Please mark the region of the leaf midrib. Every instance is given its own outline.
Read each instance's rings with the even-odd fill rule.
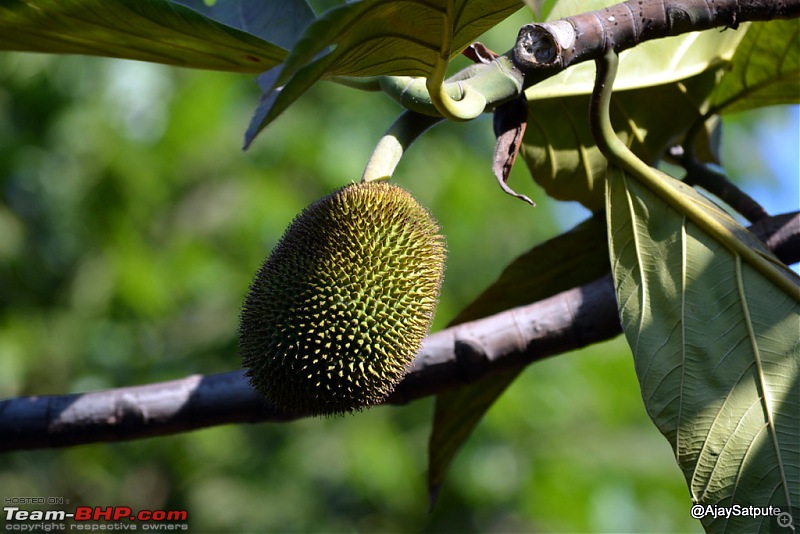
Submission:
[[[771,394],[767,386],[760,352],[753,327],[745,289],[742,259],[739,255],[735,255],[737,286],[744,316],[757,370],[758,382],[761,393],[759,397],[766,415],[769,432],[779,468],[781,483],[783,487],[787,505],[791,507],[791,502],[783,459],[773,416],[770,406],[770,400],[767,396]]]

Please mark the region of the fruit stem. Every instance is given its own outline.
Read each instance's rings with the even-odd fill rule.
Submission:
[[[415,140],[432,126],[441,121],[443,117],[430,116],[406,110],[392,124],[376,146],[367,164],[361,179],[362,182],[389,180],[393,174],[396,167],[407,149]]]

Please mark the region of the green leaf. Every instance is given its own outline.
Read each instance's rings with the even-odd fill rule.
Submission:
[[[346,4],[330,10],[309,27],[293,49],[274,85],[261,99],[266,104],[259,109],[248,133],[250,140],[320,79],[336,76],[360,77],[386,75],[428,76],[434,68],[443,43],[452,35],[451,58],[458,54],[481,34],[525,5],[519,0],[456,0],[448,18],[447,0],[428,0],[417,2],[394,0],[366,0]],[[280,86],[280,95],[272,99],[268,93],[277,91]]]
[[[261,0],[229,0],[210,2],[206,0],[173,0],[174,2],[191,8],[220,23],[246,32],[288,50],[292,48],[307,26],[317,18],[306,0],[272,0],[268,2]]]
[[[614,84],[615,90],[626,90],[661,85],[689,78],[715,67],[723,66],[730,61],[749,28],[749,24],[741,24],[737,30],[691,32],[671,37],[648,41],[622,52],[619,59],[619,71]],[[526,98],[532,100],[591,93],[593,87],[595,70],[594,63],[590,61],[575,65],[548,79],[533,86],[526,90]],[[614,0],[560,0],[549,14],[548,19],[554,20],[609,6],[620,2]]]
[[[607,208],[611,261],[624,332],[632,350],[645,406],[652,420],[669,441],[687,481],[693,501],[701,505],[777,507],[794,514],[800,504],[800,449],[797,430],[800,426],[800,342],[797,334],[800,308],[795,296],[789,295],[664,202],[658,196],[616,168],[609,169]],[[682,183],[663,175],[663,179],[765,256],[770,253],[750,234],[712,204]],[[774,529],[776,517],[733,516],[729,519],[708,515],[702,522],[709,532],[754,532]],[[785,274],[797,282],[797,275],[784,268]]]
[[[604,217],[596,215],[569,231],[535,247],[509,264],[497,280],[459,314],[450,325],[476,320],[509,309],[541,300],[571,288],[590,282],[608,272]],[[463,444],[492,405],[523,370],[519,369],[488,376],[469,385],[437,395],[432,431],[429,443],[429,463],[428,478],[429,492],[433,501],[444,481],[448,468]]]
[[[749,30],[746,24],[738,30],[696,32],[647,42],[621,53],[619,71],[614,87],[618,95],[612,117],[620,135],[640,158],[650,164],[658,162],[667,148],[681,139],[688,129],[710,108],[710,98],[728,61],[732,58],[739,44]],[[574,66],[526,90],[530,106],[528,127],[521,152],[535,181],[552,197],[562,200],[577,200],[592,211],[602,208],[606,161],[594,144],[587,117],[589,97],[594,83],[595,67],[591,61]],[[609,0],[560,0],[547,17],[553,20],[604,7],[618,2]],[[715,141],[710,135],[710,129],[705,129],[699,139],[698,156],[705,161],[716,161]]]
[[[0,0],[0,50],[92,55],[139,60],[186,67],[238,72],[257,73],[267,70],[283,61],[287,54],[285,50],[247,33],[216,22],[189,8],[164,0]]]
[[[741,111],[758,107],[781,104],[791,104],[800,102],[800,20],[779,20],[761,23],[753,23],[733,56],[731,64],[721,81],[712,99],[714,108],[726,112]]]
[[[520,152],[526,163],[533,178],[552,197],[562,200],[576,200],[594,212],[604,206],[604,183],[607,161],[596,146],[590,130],[588,118],[589,95],[574,95],[530,102],[527,128]],[[685,134],[688,130],[708,108],[708,99],[717,82],[720,70],[709,70],[689,79],[657,86],[624,91],[615,91],[611,111],[613,124],[618,135],[640,159],[652,165],[662,159],[664,152]],[[699,156],[705,160],[715,161],[714,139],[706,129],[700,139]]]
[[[428,450],[428,489],[431,508],[436,500],[446,477],[447,471],[458,452],[493,404],[521,373],[525,369],[514,369],[485,377],[472,384],[437,395],[435,405],[435,410]]]
[[[589,282],[609,272],[607,260],[607,243],[605,239],[605,222],[602,216],[596,214],[568,231],[533,248],[512,261],[492,284],[450,322],[450,326],[487,317],[518,306],[526,305]]]
[[[546,20],[547,16],[552,8],[555,0],[525,0],[525,2],[533,14],[533,19],[536,21]]]
[[[451,58],[457,55],[480,35],[522,7],[522,2],[515,0],[490,1],[486,0],[473,1],[460,0],[453,2],[451,17],[447,18],[447,0],[429,0],[418,2],[410,2],[399,0],[366,0],[347,4],[331,10],[309,27],[290,55],[278,84],[282,85],[302,67],[312,62],[320,53],[333,46],[324,76],[364,76],[389,75],[428,76],[438,59],[440,49],[448,33],[452,32]]]

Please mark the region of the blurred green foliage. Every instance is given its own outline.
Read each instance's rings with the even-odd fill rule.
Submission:
[[[251,277],[291,220],[304,206],[349,181],[358,179],[374,144],[400,109],[386,98],[326,84],[318,85],[258,138],[249,152],[240,151],[242,136],[259,93],[250,77],[176,69],[141,63],[88,58],[4,54],[0,56],[0,397],[77,392],[145,383],[239,368],[235,336],[238,312]],[[403,407],[382,407],[353,416],[275,424],[229,426],[139,441],[0,455],[1,497],[65,497],[74,505],[122,505],[137,509],[189,509],[189,524],[198,532],[357,532],[701,531],[689,514],[690,498],[670,449],[644,412],[628,348],[618,340],[534,364],[497,404],[458,457],[435,509],[429,513],[425,485],[426,445],[432,411],[432,398]],[[444,124],[425,135],[403,160],[395,178],[436,215],[448,239],[449,259],[435,330],[441,328],[494,279],[511,259],[585,216],[581,209],[549,201],[518,165],[511,177],[514,188],[538,201],[536,209],[502,193],[489,172],[493,140],[489,117],[466,124]]]

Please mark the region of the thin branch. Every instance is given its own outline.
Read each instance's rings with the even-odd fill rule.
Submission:
[[[718,113],[718,109],[712,109],[707,112],[690,127],[685,136],[682,145],[676,145],[669,151],[669,155],[677,161],[686,171],[684,182],[693,186],[698,186],[715,195],[744,217],[750,222],[754,223],[768,216],[766,210],[753,198],[735,185],[722,173],[716,171],[698,158],[696,148],[696,140],[700,132],[711,118]]]
[[[709,165],[702,163],[692,155],[686,153],[677,160],[685,170],[686,174],[683,181],[689,185],[698,186],[715,195],[753,224],[769,215],[758,202],[728,179],[725,175],[712,169]]]
[[[276,411],[250,388],[241,371],[210,375],[195,375],[173,381],[80,394],[22,397],[0,401],[0,451],[62,447],[99,442],[137,439],[170,434],[223,424],[267,421],[280,422],[293,420],[297,417]],[[529,305],[512,309],[487,318],[461,324],[431,335],[427,338],[408,375],[387,400],[387,404],[402,404],[472,382],[488,374],[522,367],[538,360],[615,337],[621,332],[613,286],[610,275],[593,282]],[[787,263],[800,262],[800,212],[765,218],[749,228]]]

